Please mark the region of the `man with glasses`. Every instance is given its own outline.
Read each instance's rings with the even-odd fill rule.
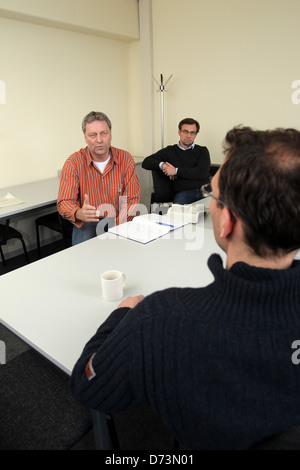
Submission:
[[[205,287],[193,288],[173,288],[156,292],[146,297],[130,297],[122,301],[86,346],[73,372],[71,386],[80,403],[107,413],[147,403],[159,414],[166,427],[183,446],[189,449],[247,449],[267,437],[300,425],[300,263],[295,257],[300,247],[300,132],[292,129],[282,129],[271,131],[255,131],[249,128],[235,128],[226,135],[225,161],[212,180],[212,185],[204,188],[205,195],[211,196],[210,208],[215,239],[226,254],[226,267],[218,254],[210,254],[208,265],[215,280]],[[195,254],[194,273],[202,269]],[[89,382],[88,372],[92,368],[95,377]]]
[[[168,146],[151,155],[144,159],[142,166],[144,169],[161,172],[163,178],[162,182],[166,187],[169,193],[173,195],[172,202],[179,204],[187,204],[192,203],[202,198],[201,186],[209,181],[210,159],[210,155],[207,147],[198,145],[194,142],[199,132],[200,127],[198,122],[191,118],[186,118],[179,122],[178,129],[179,141],[177,144]]]

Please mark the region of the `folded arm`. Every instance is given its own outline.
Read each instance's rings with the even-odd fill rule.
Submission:
[[[142,163],[142,168],[146,169],[147,170],[160,170],[160,166],[158,165],[162,162],[165,162],[167,157],[165,152],[163,148],[157,152],[145,158]]]

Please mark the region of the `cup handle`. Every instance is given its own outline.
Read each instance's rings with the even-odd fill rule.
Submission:
[[[123,284],[123,288],[125,285],[126,281],[126,277],[124,273],[122,274]]]

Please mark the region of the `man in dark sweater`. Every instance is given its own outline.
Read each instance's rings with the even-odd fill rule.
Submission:
[[[204,146],[197,145],[194,141],[199,131],[200,127],[198,122],[191,118],[185,118],[179,123],[178,128],[179,141],[178,144],[168,146],[145,158],[142,164],[143,168],[161,173],[161,184],[166,187],[166,192],[171,195],[172,202],[179,204],[187,204],[192,203],[202,198],[201,186],[209,181],[210,159],[210,155],[208,149]]]
[[[106,412],[114,412],[144,404],[150,405],[160,416],[166,427],[183,446],[189,449],[246,449],[264,438],[300,424],[300,282],[300,263],[294,259],[300,244],[300,132],[295,130],[255,131],[249,128],[235,128],[226,135],[225,161],[210,184],[203,188],[205,195],[211,195],[210,209],[216,240],[227,255],[225,269],[219,256],[213,253],[207,262],[216,280],[204,288],[172,288],[154,293],[144,298],[140,296],[126,298],[100,327],[94,336],[87,344],[72,373],[71,389],[80,403],[91,408]]]

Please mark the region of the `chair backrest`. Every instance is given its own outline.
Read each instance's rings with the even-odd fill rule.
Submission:
[[[58,213],[58,217],[63,231],[64,232],[67,234],[72,234],[73,225],[69,220],[65,219]]]
[[[213,163],[210,165],[209,176],[212,178],[219,169],[220,168],[220,164],[215,164]]]
[[[63,236],[66,243],[66,245],[71,245],[72,237],[73,225],[69,220],[65,219],[58,213],[58,217],[62,231]]]
[[[5,225],[3,224],[1,224],[0,237],[0,242],[2,245],[6,245],[8,239],[8,235],[10,219],[6,219],[6,221]]]
[[[157,203],[172,202],[175,196],[174,189],[173,181],[160,170],[152,170],[153,186],[154,190],[151,196],[151,203]]]

